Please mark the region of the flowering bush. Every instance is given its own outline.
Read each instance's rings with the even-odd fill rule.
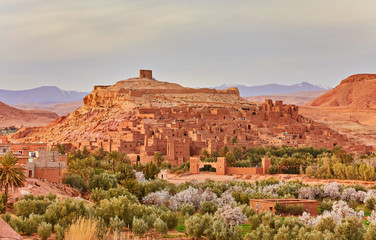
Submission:
[[[214,193],[212,192],[210,188],[206,188],[206,190],[202,193],[200,197],[200,201],[201,203],[205,201],[207,202],[210,201],[216,203],[218,202],[218,196]]]
[[[354,200],[360,202],[364,202],[365,199],[367,195],[368,194],[364,191],[358,190],[360,191],[355,192],[357,193],[352,194],[351,199],[352,200]]]
[[[376,190],[374,189],[369,189],[367,193],[366,194],[365,198],[364,198],[363,202],[366,203],[367,200],[372,198],[375,199],[376,199]]]
[[[348,201],[352,200],[352,195],[355,195],[356,194],[356,190],[353,188],[347,188],[345,189],[344,189],[341,196],[341,200],[345,201],[349,202]]]
[[[303,214],[300,218],[305,224],[313,226],[318,224],[322,218],[332,218],[335,223],[338,224],[343,218],[350,217],[354,217],[358,219],[362,219],[364,216],[364,212],[362,211],[357,212],[353,209],[348,206],[346,202],[345,202],[341,200],[333,203],[332,210],[333,211],[324,211],[323,214],[315,218],[310,218],[310,215],[307,213],[303,213]]]
[[[223,194],[222,192],[221,198],[218,199],[218,205],[220,206],[224,206],[229,205],[234,202],[235,202],[235,200],[232,195],[232,192],[226,191]]]
[[[134,170],[133,170],[135,177],[138,182],[145,182],[147,181],[145,177],[143,172],[138,172]]]
[[[314,200],[320,197],[323,193],[323,192],[320,188],[314,187],[303,187],[301,188],[300,188],[298,196],[299,199],[307,199]]]
[[[161,206],[162,205],[168,205],[171,196],[168,190],[167,189],[163,189],[165,190],[150,193],[142,199],[142,201],[144,204]]]
[[[198,189],[194,188],[190,186],[189,188],[176,194],[176,195],[171,198],[170,207],[172,210],[176,211],[180,208],[183,203],[189,203],[193,205],[196,209],[199,208],[201,200],[200,201],[201,198]]]
[[[241,208],[239,207],[231,208],[231,206],[227,205],[223,207],[218,209],[216,213],[219,216],[223,218],[225,222],[231,226],[236,225],[242,224],[247,221],[247,217],[243,214]]]
[[[334,182],[324,186],[323,188],[324,192],[324,196],[328,197],[332,199],[338,199],[341,195],[340,193],[341,185],[340,185],[336,182]]]

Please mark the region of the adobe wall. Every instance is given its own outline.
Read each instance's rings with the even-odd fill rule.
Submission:
[[[242,175],[259,174],[263,174],[263,168],[256,168],[238,167],[226,167],[226,174],[237,174]]]
[[[34,178],[37,178],[44,179],[50,182],[59,183],[59,184],[62,183],[62,170],[60,170],[57,168],[35,168],[34,171]]]
[[[192,94],[199,93],[214,94],[218,93],[219,94],[234,94],[239,95],[239,92],[237,88],[231,88],[223,90],[219,90],[206,88],[195,89],[191,88],[186,88],[182,89],[132,89],[130,93],[134,96],[141,96],[145,94]]]
[[[8,143],[8,139],[7,136],[3,135],[0,135],[0,144],[3,144]]]
[[[303,205],[304,211],[309,213],[313,216],[317,216],[318,214],[318,201],[314,200],[296,199],[250,199],[250,205],[254,210],[259,211],[271,211],[276,212],[275,207],[276,201],[280,204],[285,206],[290,205]]]
[[[206,165],[210,165],[215,168],[216,168],[216,175],[224,175],[237,174],[241,175],[260,174],[264,174],[265,170],[267,172],[268,169],[270,165],[267,165],[260,168],[248,167],[228,167],[226,162],[226,158],[224,157],[219,157],[217,158],[217,162],[202,162],[199,157],[191,157],[190,160],[190,173],[193,174],[199,174],[201,170],[198,170]],[[262,163],[267,162],[265,163],[270,162],[270,159],[266,158],[264,158]]]

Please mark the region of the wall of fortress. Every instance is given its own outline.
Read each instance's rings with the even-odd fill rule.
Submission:
[[[237,88],[232,88],[221,90],[205,88],[196,89],[192,88],[176,89],[125,89],[125,88],[118,90],[109,90],[107,89],[111,86],[94,86],[94,91],[99,91],[104,90],[107,92],[115,92],[124,93],[128,94],[132,96],[141,96],[145,94],[193,94],[197,93],[214,94],[218,93],[219,94],[234,94],[239,95],[239,92]]]

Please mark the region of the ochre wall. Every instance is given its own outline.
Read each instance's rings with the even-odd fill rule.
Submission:
[[[263,174],[263,169],[261,168],[257,168],[235,167],[226,167],[226,174],[240,174],[244,175],[255,174]]]
[[[139,73],[139,78],[143,78],[152,79],[152,70],[140,70]]]
[[[50,182],[58,183],[62,183],[62,171],[56,168],[46,168],[42,169],[38,168],[35,168],[34,171],[34,178],[37,178],[44,179]]]
[[[294,200],[290,201],[287,199],[281,199],[281,201],[278,201],[278,199],[271,199],[273,200],[267,199],[250,199],[250,206],[257,211],[273,211],[275,214],[275,205],[277,201],[282,205],[303,205],[304,209],[304,211],[309,213],[313,216],[317,216],[318,214],[318,201],[313,200],[297,199],[292,199]]]

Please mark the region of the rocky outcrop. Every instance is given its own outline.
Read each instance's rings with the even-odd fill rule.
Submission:
[[[219,90],[204,88],[200,89],[186,88],[174,83],[163,82],[152,79],[138,78],[131,78],[131,79],[120,81],[111,86],[95,86],[93,91],[83,99],[84,105],[73,112],[64,116],[58,118],[46,126],[37,128],[26,128],[21,130],[16,134],[12,136],[13,141],[32,142],[66,142],[83,141],[98,138],[110,138],[111,131],[116,131],[122,121],[131,119],[134,115],[135,110],[141,108],[168,108],[178,106],[226,107],[243,106],[248,106],[251,104],[240,97],[239,92],[237,88],[231,88],[224,90]]]

